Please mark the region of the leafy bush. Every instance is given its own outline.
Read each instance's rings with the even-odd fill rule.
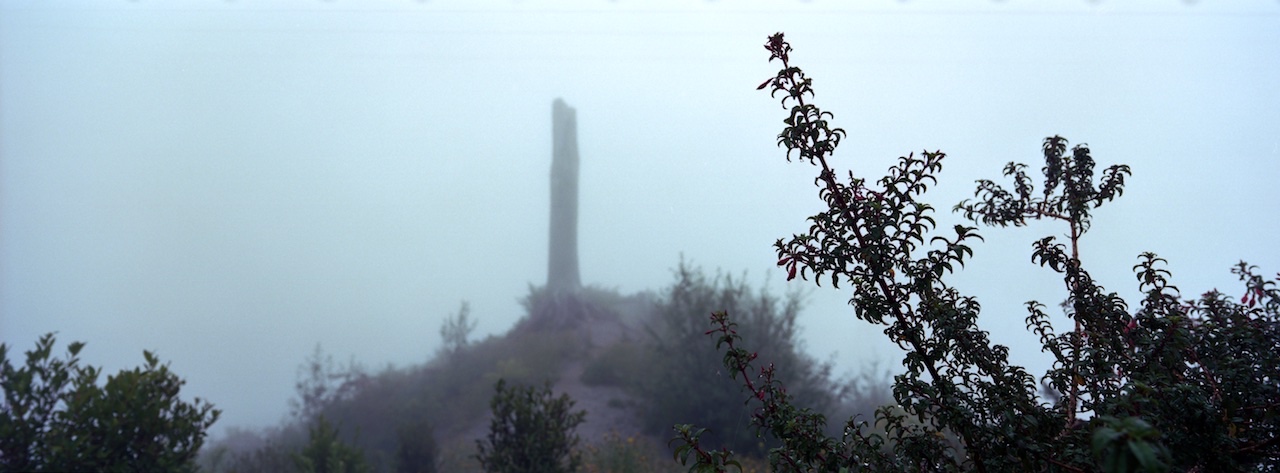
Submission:
[[[441,326],[440,333],[443,345],[439,352],[447,356],[454,356],[462,351],[469,343],[469,336],[476,328],[478,321],[470,317],[470,306],[468,302],[463,301],[457,313],[447,318]]]
[[[496,392],[491,401],[492,417],[490,428],[485,440],[477,440],[477,458],[485,470],[492,473],[554,473],[578,471],[582,464],[582,455],[575,450],[580,440],[573,431],[585,418],[585,411],[572,412],[574,401],[566,395],[553,397],[549,383],[540,389],[529,386],[508,387],[504,379],[496,383]]]
[[[100,368],[80,366],[78,355],[84,344],[80,342],[70,343],[65,359],[51,358],[55,335],[47,334],[38,341],[35,349],[26,353],[26,365],[14,368],[7,358],[7,346],[0,344],[0,384],[5,394],[0,408],[0,471],[194,471],[196,457],[208,429],[218,419],[219,411],[197,398],[192,404],[179,399],[180,386],[185,383],[154,355],[144,351],[145,366],[110,376],[103,387],[97,384]]]
[[[790,46],[779,32],[765,46],[783,69],[764,84],[791,109],[778,142],[792,156],[821,168],[816,183],[829,210],[810,218],[810,231],[776,243],[779,262],[791,276],[850,286],[856,317],[877,326],[904,351],[905,372],[894,377],[894,405],[879,409],[876,421],[884,433],[870,433],[868,423],[849,421],[841,439],[824,436],[825,418],[800,405],[776,378],[785,371],[754,367],[757,358],[724,311],[711,317],[718,347],[727,347],[723,365],[744,384],[757,404],[754,422],[784,442],[769,453],[774,471],[1162,471],[1275,471],[1280,468],[1280,315],[1280,290],[1243,261],[1233,271],[1245,285],[1240,302],[1215,290],[1188,301],[1169,282],[1163,259],[1146,252],[1134,267],[1144,297],[1136,311],[1094,281],[1078,259],[1078,247],[1091,222],[1091,211],[1121,195],[1129,169],[1120,164],[1103,170],[1095,184],[1095,162],[1088,147],[1079,144],[1067,153],[1067,140],[1057,136],[1044,140],[1043,190],[1037,194],[1023,164],[1009,163],[1003,172],[1015,181],[1012,192],[986,179],[978,182],[977,200],[955,206],[968,218],[993,226],[1022,225],[1032,218],[1063,222],[1069,227],[1069,247],[1048,236],[1033,244],[1032,260],[1063,276],[1072,328],[1058,334],[1038,302],[1028,302],[1026,323],[1056,360],[1043,381],[1060,394],[1052,404],[1041,400],[1034,376],[1008,362],[1009,348],[993,344],[977,326],[978,302],[946,284],[944,278],[974,253],[968,245],[979,237],[974,227],[956,226],[951,235],[935,236],[931,206],[918,200],[941,172],[943,152],[904,156],[874,185],[852,174],[842,183],[828,158],[846,134],[827,124],[832,115],[811,104],[813,82],[789,61]],[[699,470],[724,471],[732,461],[731,453],[703,448],[698,428],[680,425],[676,455]]]
[[[707,329],[705,316],[714,311],[728,309],[746,319],[742,335],[770,359],[786,377],[791,392],[798,400],[819,410],[835,408],[842,392],[830,376],[830,365],[817,362],[801,351],[795,324],[801,305],[796,293],[780,299],[764,291],[755,291],[742,282],[726,276],[707,277],[701,271],[690,268],[682,262],[675,270],[675,280],[660,297],[655,315],[649,326],[642,365],[646,369],[631,377],[631,388],[639,395],[642,421],[650,432],[666,432],[674,422],[690,421],[709,429],[710,437],[736,451],[763,456],[768,447],[751,428],[751,408],[741,402],[742,386],[725,376],[718,362],[721,357],[714,348],[705,343]]]
[[[324,416],[319,416],[309,430],[310,434],[310,440],[304,448],[293,456],[298,471],[305,473],[362,473],[372,471],[361,450],[344,443],[339,439],[337,428],[330,424]]]
[[[433,429],[424,419],[419,421],[404,423],[397,431],[399,444],[396,455],[396,471],[402,473],[433,473],[437,471],[439,450],[434,437]]]

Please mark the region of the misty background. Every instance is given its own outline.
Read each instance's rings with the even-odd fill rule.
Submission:
[[[819,104],[848,132],[834,165],[876,179],[899,155],[928,148],[949,154],[940,184],[928,195],[942,229],[963,221],[949,209],[972,194],[975,178],[997,179],[1008,160],[1041,167],[1040,141],[1055,134],[1089,145],[1100,166],[1126,162],[1135,171],[1122,198],[1097,211],[1081,257],[1099,282],[1136,304],[1137,286],[1130,269],[1144,250],[1164,256],[1184,297],[1240,287],[1228,269],[1242,258],[1270,274],[1280,270],[1280,189],[1280,2],[1065,1],[669,2],[152,1],[52,2],[0,0],[0,340],[17,356],[52,330],[61,342],[88,341],[82,359],[109,372],[142,364],[142,349],[153,350],[187,381],[184,396],[208,399],[224,412],[214,430],[272,425],[285,415],[299,366],[317,343],[340,361],[353,359],[371,370],[426,361],[440,345],[439,326],[466,299],[479,321],[478,337],[505,332],[523,312],[517,300],[545,281],[552,101],[559,96],[577,110],[581,162],[579,252],[583,283],[631,293],[667,286],[681,257],[708,270],[720,269],[775,292],[807,290],[809,303],[800,318],[809,352],[853,373],[875,359],[897,370],[898,354],[876,329],[854,319],[845,292],[784,279],[771,244],[808,227],[804,219],[821,209],[810,165],[787,163],[774,141],[786,112],[755,86],[778,71],[761,46],[768,35],[781,30],[796,49],[791,60],[813,78]],[[1023,229],[981,229],[986,241],[954,282],[984,305],[982,325],[1036,373],[1048,366],[1035,337],[1023,330],[1023,302],[1036,298],[1052,308],[1066,296],[1059,276],[1030,262],[1031,241],[1066,228],[1040,222]]]

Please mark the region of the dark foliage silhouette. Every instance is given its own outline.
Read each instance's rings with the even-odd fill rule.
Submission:
[[[309,429],[309,441],[300,451],[295,453],[292,457],[298,471],[304,473],[362,473],[371,471],[362,450],[340,441],[338,429],[321,414]]]
[[[492,418],[488,434],[484,440],[477,440],[477,457],[485,471],[493,473],[570,473],[578,471],[582,464],[582,455],[576,450],[580,440],[573,430],[585,419],[585,411],[573,411],[574,401],[565,394],[554,398],[549,385],[538,388],[531,386],[507,386],[505,380],[499,380],[495,388],[496,392],[491,400]]]
[[[728,312],[713,314],[711,333],[726,351],[722,363],[750,392],[756,426],[784,442],[769,452],[774,471],[1274,471],[1280,468],[1280,415],[1280,290],[1243,261],[1233,271],[1245,285],[1240,301],[1214,290],[1192,300],[1183,299],[1157,255],[1144,253],[1133,268],[1144,296],[1135,309],[1096,283],[1082,266],[1078,250],[1095,208],[1121,195],[1129,169],[1122,165],[1108,167],[1095,178],[1095,162],[1088,147],[1080,144],[1067,153],[1068,140],[1055,136],[1044,140],[1043,189],[1037,194],[1024,164],[1010,163],[1003,172],[1014,179],[1012,191],[988,180],[979,181],[975,201],[964,201],[955,208],[974,222],[996,226],[1023,225],[1030,219],[1061,221],[1069,226],[1069,247],[1048,236],[1033,244],[1032,261],[1062,275],[1073,329],[1058,334],[1039,302],[1028,302],[1026,324],[1056,361],[1042,381],[1059,394],[1051,404],[1040,397],[1035,376],[1008,362],[1009,348],[992,343],[976,323],[980,304],[943,281],[973,255],[972,242],[980,239],[974,227],[959,226],[939,233],[929,204],[919,200],[941,170],[944,153],[937,151],[904,156],[873,184],[851,172],[843,179],[831,165],[830,157],[846,133],[827,122],[833,116],[813,104],[812,80],[790,62],[791,47],[779,32],[764,45],[783,68],[764,84],[789,112],[777,143],[787,149],[787,156],[820,168],[815,182],[828,209],[810,218],[809,231],[775,243],[780,262],[790,275],[848,289],[856,317],[878,327],[904,351],[903,372],[894,377],[894,405],[880,408],[874,422],[884,433],[874,433],[869,423],[850,419],[840,439],[823,435],[826,418],[800,405],[782,386],[774,365],[759,366],[757,354],[749,350]],[[705,447],[696,426],[677,425],[676,457],[699,471],[723,471],[733,463],[732,452]]]
[[[98,385],[99,368],[81,365],[78,355],[85,343],[77,342],[69,344],[66,358],[51,357],[55,339],[52,333],[38,340],[36,348],[26,353],[26,364],[14,367],[6,357],[7,346],[0,344],[0,382],[4,395],[0,408],[0,471],[195,471],[195,458],[209,429],[219,416],[219,411],[198,398],[189,404],[178,397],[183,382],[150,352],[144,352],[146,365],[109,376],[105,385]]]

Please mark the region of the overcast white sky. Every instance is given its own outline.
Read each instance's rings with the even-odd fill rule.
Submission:
[[[551,102],[560,96],[577,109],[582,166],[580,254],[584,282],[631,292],[664,287],[681,255],[703,268],[746,273],[750,282],[781,292],[805,283],[788,283],[774,264],[773,240],[807,229],[804,219],[819,209],[812,167],[786,162],[774,141],[786,112],[755,86],[777,71],[761,46],[769,34],[782,30],[796,49],[792,60],[814,78],[818,101],[848,133],[835,165],[875,178],[900,155],[927,148],[949,153],[941,184],[930,195],[944,229],[960,220],[949,209],[1012,159],[1040,168],[1040,140],[1055,133],[1090,145],[1099,164],[1129,163],[1135,172],[1122,198],[1100,209],[1082,250],[1086,265],[1106,287],[1134,298],[1136,254],[1150,250],[1166,258],[1187,297],[1218,287],[1239,293],[1228,267],[1244,258],[1271,274],[1280,271],[1280,189],[1280,2],[957,1],[777,2],[318,1],[0,1],[0,340],[20,357],[43,332],[58,331],[60,342],[87,340],[84,361],[113,370],[140,365],[142,349],[154,350],[188,381],[186,395],[208,398],[225,411],[218,427],[272,425],[285,414],[298,365],[319,342],[327,352],[375,367],[423,362],[436,350],[440,321],[468,299],[484,334],[503,332],[522,314],[517,299],[545,278]],[[1046,224],[1018,230],[985,229],[976,257],[957,282],[984,304],[983,326],[1038,371],[1046,366],[1034,336],[1023,331],[1023,302],[1034,297],[1052,307],[1064,297],[1058,276],[1030,264],[1030,242],[1066,229]],[[878,332],[854,320],[843,291],[813,291],[802,324],[810,352],[852,371],[876,355],[898,361]]]

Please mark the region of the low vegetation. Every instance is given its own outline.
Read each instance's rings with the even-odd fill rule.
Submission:
[[[577,471],[637,471],[622,464],[652,465],[643,471],[678,471],[665,447],[673,424],[693,415],[746,454],[762,456],[777,440],[757,438],[750,424],[751,409],[735,399],[742,392],[733,381],[715,373],[721,355],[705,343],[704,315],[725,305],[750,313],[756,328],[750,336],[797,376],[789,378],[799,396],[819,408],[847,414],[853,404],[876,405],[889,394],[884,378],[857,391],[862,397],[831,376],[829,365],[817,362],[802,351],[795,322],[802,305],[796,295],[779,298],[722,275],[712,277],[681,263],[670,286],[656,294],[621,295],[614,291],[587,286],[576,295],[579,327],[530,322],[549,296],[540,288],[532,288],[524,304],[529,313],[506,334],[475,341],[468,339],[475,322],[466,303],[442,324],[443,347],[429,363],[370,374],[354,362],[341,367],[318,349],[302,364],[293,421],[246,443],[222,442],[207,450],[205,465],[212,471],[276,471],[307,443],[306,427],[322,416],[336,429],[338,440],[361,450],[373,471],[484,471],[524,471],[502,467],[492,458],[496,443],[478,451],[475,439],[496,435],[483,424],[499,400],[508,413],[514,393],[555,385],[569,362],[582,362],[582,384],[621,388],[627,396],[609,400],[610,408],[626,409],[643,428],[637,432],[620,432],[599,438],[584,438],[569,451],[579,459]],[[617,341],[592,341],[584,327],[593,323],[617,324],[629,332]],[[411,447],[422,442],[432,447]]]

